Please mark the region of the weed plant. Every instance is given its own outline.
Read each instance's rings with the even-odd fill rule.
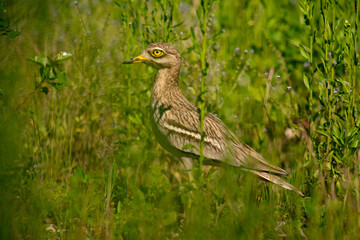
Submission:
[[[359,171],[360,164],[359,67],[359,0],[225,1],[201,0],[45,1],[5,1],[0,4],[0,167],[0,239],[306,239],[358,239],[360,230],[360,194]],[[242,141],[251,146],[270,162],[288,171],[287,181],[298,187],[305,194],[303,198],[294,193],[249,176],[239,169],[203,167],[203,155],[195,169],[196,185],[191,184],[182,166],[156,143],[150,124],[150,95],[156,71],[144,65],[128,66],[120,64],[123,60],[136,56],[151,42],[169,42],[174,44],[183,57],[180,84],[183,94],[200,108],[201,123],[208,112],[214,113],[230,127]]]

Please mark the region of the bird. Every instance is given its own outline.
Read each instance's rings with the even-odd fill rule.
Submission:
[[[173,45],[169,43],[156,42],[148,45],[141,55],[128,59],[122,64],[144,63],[151,66],[157,70],[156,78],[151,93],[151,125],[155,136],[160,145],[177,158],[182,160],[185,169],[192,169],[194,159],[199,158],[201,141],[203,141],[203,155],[208,162],[219,164],[224,164],[239,168],[256,175],[262,179],[271,182],[284,188],[295,192],[302,196],[302,192],[292,185],[278,176],[287,176],[287,172],[279,167],[270,164],[259,154],[249,146],[239,140],[235,134],[214,114],[208,113],[205,117],[203,123],[203,140],[201,134],[199,109],[188,100],[182,93],[179,87],[179,76],[181,65],[181,57],[179,53]]]

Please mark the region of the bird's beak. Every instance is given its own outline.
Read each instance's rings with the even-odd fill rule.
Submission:
[[[145,62],[149,61],[150,60],[146,58],[141,55],[138,56],[133,58],[131,58],[121,63],[126,64],[138,63]]]

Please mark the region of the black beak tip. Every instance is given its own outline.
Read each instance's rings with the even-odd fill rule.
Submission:
[[[134,59],[135,58],[130,58],[132,59],[129,59],[125,61],[122,62],[122,64],[129,64],[133,63]]]

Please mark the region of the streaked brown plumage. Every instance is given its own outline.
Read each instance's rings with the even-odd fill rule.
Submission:
[[[192,168],[192,159],[198,158],[201,140],[198,108],[189,102],[181,92],[178,83],[181,61],[180,56],[176,49],[170,44],[166,43],[151,43],[140,56],[128,60],[122,63],[127,64],[141,62],[145,63],[158,69],[155,83],[152,90],[151,101],[151,119],[153,130],[158,141],[164,148],[182,160],[186,168]],[[250,147],[239,141],[232,131],[218,118],[212,114],[208,114],[204,120],[204,130],[205,134],[203,154],[206,158],[215,162],[224,162],[235,167],[239,167],[269,181],[302,195],[300,191],[290,184],[275,175],[287,175],[286,171],[270,164]],[[182,148],[188,144],[195,146],[197,148]]]

